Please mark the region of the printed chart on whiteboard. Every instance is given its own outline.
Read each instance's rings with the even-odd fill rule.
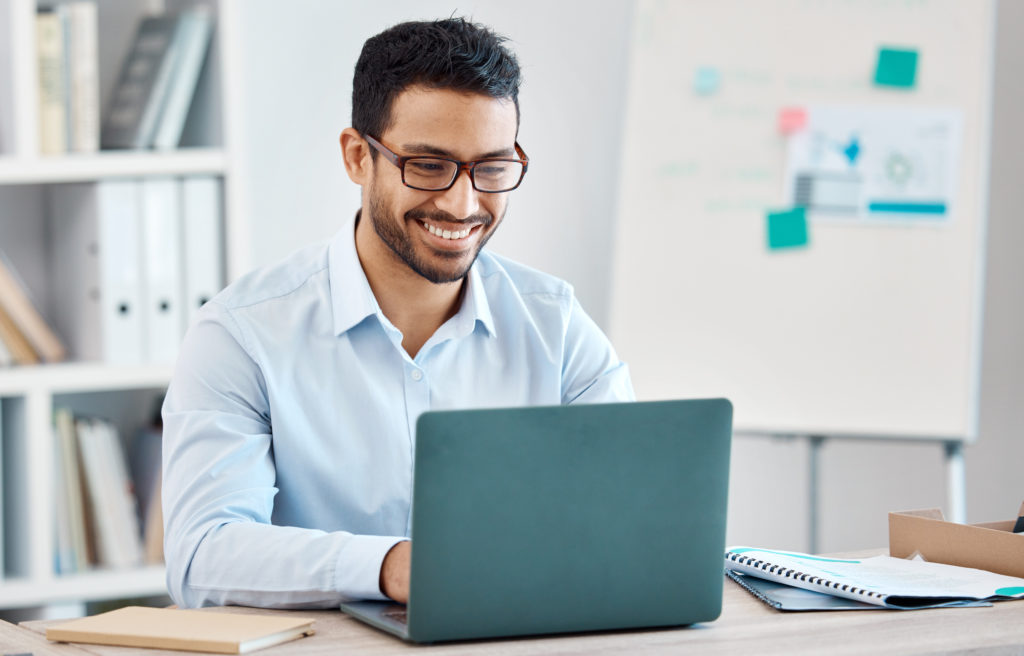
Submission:
[[[808,108],[806,125],[789,137],[785,182],[787,195],[792,205],[806,208],[808,220],[889,221],[938,224],[950,221],[958,175],[957,166],[962,128],[961,112],[950,109],[894,109],[816,106]]]

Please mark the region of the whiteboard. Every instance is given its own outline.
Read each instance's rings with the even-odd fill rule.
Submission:
[[[994,41],[995,1],[927,0],[692,0],[677,2],[645,0],[638,3],[634,31],[616,239],[609,333],[621,357],[629,364],[638,398],[649,399],[725,396],[734,401],[736,430],[768,433],[974,440],[977,432],[989,128]],[[953,110],[961,117],[959,152],[949,187],[953,200],[944,221],[808,221],[809,244],[801,248],[769,249],[766,237],[766,212],[790,207],[785,181],[789,139],[776,127],[782,107]],[[916,85],[911,89],[880,87],[873,81],[878,52],[884,45],[918,50]],[[717,79],[706,89],[708,68]]]

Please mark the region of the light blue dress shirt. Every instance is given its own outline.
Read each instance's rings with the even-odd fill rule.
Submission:
[[[206,304],[186,336],[164,406],[163,499],[168,586],[173,601],[184,607],[231,604],[282,608],[335,606],[346,599],[382,599],[378,571],[389,548],[409,534],[415,421],[426,410],[634,400],[628,372],[601,331],[580,307],[569,284],[484,251],[470,270],[459,312],[439,328],[412,359],[401,346],[402,335],[381,312],[356,255],[353,223],[328,243],[305,248],[283,262],[245,276]]]

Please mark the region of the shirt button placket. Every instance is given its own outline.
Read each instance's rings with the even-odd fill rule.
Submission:
[[[410,440],[410,448],[415,442],[415,427],[417,419],[421,414],[429,409],[429,382],[424,371],[414,363],[406,363],[405,387],[407,416]]]

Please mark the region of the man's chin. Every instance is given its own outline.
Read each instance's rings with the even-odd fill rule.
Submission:
[[[471,266],[460,265],[455,267],[419,266],[413,267],[413,270],[422,277],[431,282],[437,284],[444,284],[457,282],[463,280],[469,272]]]

